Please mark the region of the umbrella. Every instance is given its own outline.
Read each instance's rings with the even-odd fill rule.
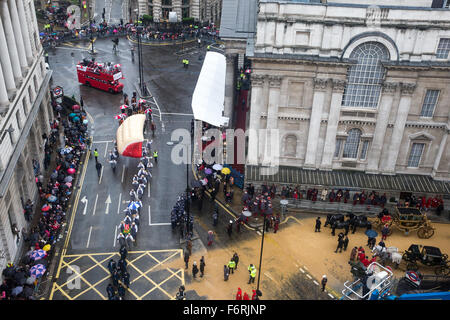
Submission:
[[[122,118],[126,118],[127,116],[127,114],[125,113],[123,113],[121,114]]]
[[[122,66],[120,64],[116,64],[115,63],[114,68],[119,68]]]
[[[78,115],[75,113],[70,113],[69,116],[71,118],[75,117],[76,116]]]
[[[122,119],[122,115],[118,115],[114,116],[114,119],[118,120]]]
[[[195,180],[191,183],[192,187],[197,188],[195,187],[200,187],[202,184],[199,180]]]
[[[38,264],[30,268],[30,274],[36,277],[37,278],[41,277],[44,273],[45,273],[46,269],[43,264]]]
[[[218,164],[214,164],[212,168],[217,171],[221,170],[223,167],[222,165]]]
[[[206,175],[207,174],[208,175],[212,173],[212,170],[210,168],[206,168],[204,171]]]
[[[68,182],[64,184],[66,185],[70,188],[72,185],[72,183],[71,182]]]
[[[83,122],[83,124],[87,125],[88,124],[88,120],[86,119],[84,119]]]
[[[132,210],[138,210],[136,209],[140,208],[140,204],[136,202],[131,202],[128,206],[129,209]]]
[[[70,168],[66,171],[70,174],[73,174],[77,171],[73,168]]]
[[[52,195],[48,197],[47,201],[51,202],[55,202],[57,199],[57,197],[53,195]]]
[[[31,254],[31,258],[35,259],[33,260],[38,260],[43,258],[47,255],[46,251],[45,251],[41,249],[37,249],[39,250],[34,250]]]
[[[228,168],[226,167],[222,169],[221,172],[226,175],[230,174],[231,172],[232,171]]]
[[[139,99],[138,102],[139,104],[146,103],[146,100],[144,99]]]
[[[371,229],[367,230],[365,233],[368,237],[372,238],[376,238],[378,234],[375,230]]]
[[[51,249],[51,245],[47,244],[43,247],[44,252],[45,251],[49,251]]]
[[[81,119],[77,116],[72,119],[74,123],[75,122],[79,122],[80,120]]]
[[[17,296],[23,291],[23,287],[22,286],[18,286],[14,288],[13,288],[11,292],[11,293],[13,296]]]
[[[204,178],[206,179],[201,180],[201,182],[204,186],[205,185],[208,183],[208,179]]]
[[[64,148],[63,148],[61,152],[63,153],[61,154],[66,154],[70,153],[73,149],[72,147],[66,147]]]
[[[249,211],[243,211],[242,214],[247,217],[253,216],[251,215],[253,214]]]
[[[64,182],[72,182],[73,178],[72,176],[67,176],[64,180]]]
[[[127,107],[129,106],[124,104],[120,106],[120,108],[121,110],[129,108]]]
[[[72,106],[72,110],[76,111],[74,110],[80,110],[80,106],[78,105],[74,105]]]
[[[44,205],[41,209],[41,211],[47,212],[48,211],[51,209],[51,206],[50,206],[46,204],[47,205]]]
[[[152,109],[150,108],[146,108],[148,109],[145,109],[144,113],[152,113]]]

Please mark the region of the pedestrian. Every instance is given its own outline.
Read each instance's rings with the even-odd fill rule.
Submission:
[[[229,277],[229,270],[227,266],[228,265],[224,265],[224,281],[227,281]]]
[[[228,225],[226,229],[227,232],[229,236],[229,238],[231,238],[232,232],[232,226],[233,222],[234,221],[230,220]]]
[[[176,300],[185,300],[186,298],[185,292],[183,291],[185,291],[185,287],[180,285],[179,290],[176,295]]]
[[[117,269],[113,271],[112,278],[113,283],[114,287],[117,287],[119,283],[120,276],[118,271]]]
[[[130,274],[127,272],[123,274],[123,277],[122,275],[124,285],[128,288],[126,289],[129,289],[130,279]]]
[[[119,283],[118,288],[118,293],[120,300],[124,300],[125,296],[125,288],[122,286],[123,285]]]
[[[381,231],[382,237],[383,242],[385,240],[386,240],[387,237],[389,233],[389,225],[387,224],[385,224]]]
[[[347,236],[349,231],[349,227],[350,227],[348,223],[347,222],[344,226],[345,234],[345,236]]]
[[[235,269],[237,270],[239,259],[239,257],[237,253],[235,252],[233,255],[232,259],[235,263]]]
[[[253,283],[254,283],[256,275],[256,267],[252,264],[250,264],[248,268],[248,270],[250,274],[249,280],[248,284]]]
[[[96,169],[98,174],[98,178],[100,179],[102,166],[98,161],[96,164]]]
[[[315,232],[320,232],[321,222],[321,221],[319,216],[316,220],[315,227]]]
[[[236,300],[242,300],[242,291],[240,287],[239,287],[236,294]]]
[[[158,152],[156,150],[153,152],[153,156],[155,163],[156,164],[157,164]]]
[[[127,271],[127,264],[126,260],[122,259],[121,258],[118,262],[118,266],[122,274],[125,274]]]
[[[232,259],[231,258],[228,264],[229,270],[230,270],[233,275],[234,273],[235,265],[235,261]]]
[[[199,271],[199,269],[198,269],[196,261],[194,261],[193,264],[192,272],[194,280],[196,277],[196,275]]]
[[[214,234],[213,231],[209,230],[211,231],[208,231],[208,239],[207,237],[208,242],[208,246],[210,246],[213,242],[214,238]]]
[[[326,283],[327,283],[327,279],[326,275],[323,275],[321,282],[322,286],[322,291],[325,291]]]
[[[350,257],[350,261],[355,261],[357,255],[358,249],[357,247],[354,247],[351,252]]]
[[[109,264],[108,262],[108,267],[109,271],[111,274],[112,276],[113,274],[113,273],[117,268],[117,267],[116,263],[114,259],[110,259]]]
[[[190,256],[191,254],[192,256],[192,242],[189,238],[186,242],[186,248],[188,251]]]
[[[107,288],[106,291],[107,289],[108,299],[110,300],[114,300],[115,295],[115,291],[113,286],[111,285],[113,284],[108,284]]]
[[[188,269],[189,256],[189,252],[186,250],[184,253],[184,259],[185,265],[185,269]]]
[[[213,226],[217,226],[218,222],[218,213],[216,210],[213,214]]]
[[[277,214],[275,218],[274,227],[274,233],[276,233],[279,227],[280,219],[279,214]]]
[[[252,292],[252,296],[251,300],[259,300],[259,298],[256,290],[253,289]]]
[[[339,249],[341,253],[342,252],[344,241],[340,236],[338,239],[338,245],[335,251],[336,254]]]
[[[94,150],[94,155],[96,163],[98,163],[98,156],[99,154],[97,149]]]
[[[128,250],[127,251],[126,246],[121,246],[119,253],[120,253],[121,259],[125,260],[127,256]]]
[[[203,277],[204,273],[204,270],[206,265],[204,260],[204,256],[202,256],[200,260],[200,277]]]
[[[346,251],[347,249],[347,245],[348,247],[349,240],[347,236],[346,235],[343,241],[343,250]]]

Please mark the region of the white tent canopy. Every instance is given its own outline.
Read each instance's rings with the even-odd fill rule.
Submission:
[[[224,106],[225,88],[226,60],[224,55],[216,52],[207,52],[193,95],[192,100],[192,108],[195,120],[201,120],[217,127],[228,125],[229,117],[223,117]]]

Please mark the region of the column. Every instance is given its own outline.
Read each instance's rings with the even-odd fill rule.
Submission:
[[[308,137],[306,154],[304,166],[306,168],[315,168],[315,163],[317,150],[318,140],[320,129],[323,105],[325,97],[325,93],[328,83],[327,79],[314,78],[314,90],[313,103],[311,113],[309,130]]]
[[[250,118],[249,123],[249,138],[248,147],[247,162],[252,165],[258,165],[258,157],[259,133],[261,118],[261,111],[264,103],[263,98],[263,87],[265,79],[264,75],[253,74],[251,78],[252,83],[251,90]]]
[[[172,0],[172,11],[176,12],[177,14],[177,18],[178,22],[181,22],[182,20],[182,11],[181,7],[182,1],[180,0]]]
[[[16,0],[8,0],[11,18],[12,20],[13,26],[15,33],[15,37],[17,49],[19,56],[20,65],[22,69],[22,73],[25,74],[28,67],[23,39],[18,12],[16,4]]]
[[[3,76],[5,81],[5,85],[8,91],[13,93],[16,89],[12,67],[11,61],[9,55],[8,45],[7,44],[2,21],[0,18],[0,44],[1,42],[3,48],[0,51],[0,60],[3,72]]]
[[[267,129],[274,129],[278,128],[277,121],[278,123],[278,112],[280,93],[280,89],[282,77],[278,76],[268,76],[269,86],[269,99],[268,103],[267,122]]]
[[[448,127],[450,127],[450,121],[447,125],[447,128],[446,127],[440,145],[435,161],[433,165],[432,174],[432,176],[433,178],[436,174],[438,170],[441,163],[442,156],[447,144],[448,135],[449,135],[448,131]]]
[[[371,147],[369,151],[368,158],[368,163],[366,172],[374,173],[378,173],[378,169],[379,167],[382,150],[384,146],[384,141],[387,127],[394,97],[398,84],[393,82],[384,82],[383,85],[381,101],[379,106],[375,130],[373,139]]]
[[[9,104],[9,102],[7,90],[5,83],[5,78],[4,80],[3,72],[1,64],[0,65],[0,108],[5,106]]]
[[[154,0],[153,3],[153,18],[154,22],[159,22],[161,17],[161,0]]]
[[[408,116],[411,103],[411,97],[416,87],[416,83],[401,83],[401,96],[398,109],[390,143],[389,148],[389,152],[386,167],[384,171],[388,173],[395,174],[395,168],[397,160],[400,147],[402,141],[405,124]]]
[[[23,1],[18,0],[17,4],[18,10],[21,23],[20,23],[24,44],[25,48],[25,52],[28,64],[29,65],[31,65],[33,61],[33,54],[31,46],[31,42],[29,34],[28,26],[26,17],[25,12]]]
[[[332,170],[332,162],[334,154],[336,142],[336,136],[339,119],[343,93],[346,84],[346,80],[341,80],[333,79],[332,82],[333,89],[332,93],[330,109],[328,120],[322,160],[321,168]]]
[[[11,61],[15,82],[16,80],[16,85],[18,85],[22,79],[22,74],[19,61],[17,48],[16,45],[14,32],[12,26],[12,22],[9,13],[8,5],[6,0],[1,0],[0,3],[1,16],[5,33],[7,46],[8,46],[8,50]]]
[[[226,54],[226,70],[225,89],[224,112],[224,116],[230,118],[230,125],[232,122],[232,114],[233,110],[234,92],[235,88],[234,84],[235,74],[235,54]]]

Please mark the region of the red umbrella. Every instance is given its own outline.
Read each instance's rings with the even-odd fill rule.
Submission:
[[[146,100],[144,99],[139,99],[138,102],[140,105],[142,103],[146,103]]]
[[[52,208],[48,205],[44,205],[41,209],[41,211],[46,212],[50,210]]]
[[[120,116],[123,118],[126,118],[127,116],[127,114],[126,113],[122,113]]]
[[[122,119],[122,115],[117,115],[113,117],[115,118],[113,119],[118,119],[116,120]]]
[[[70,174],[74,174],[76,170],[74,168],[70,168],[66,171]]]
[[[124,105],[126,104],[120,106],[120,108],[121,110],[129,108],[128,107],[128,105]]]
[[[146,108],[148,109],[145,109],[144,113],[152,113],[152,109],[150,108]]]

